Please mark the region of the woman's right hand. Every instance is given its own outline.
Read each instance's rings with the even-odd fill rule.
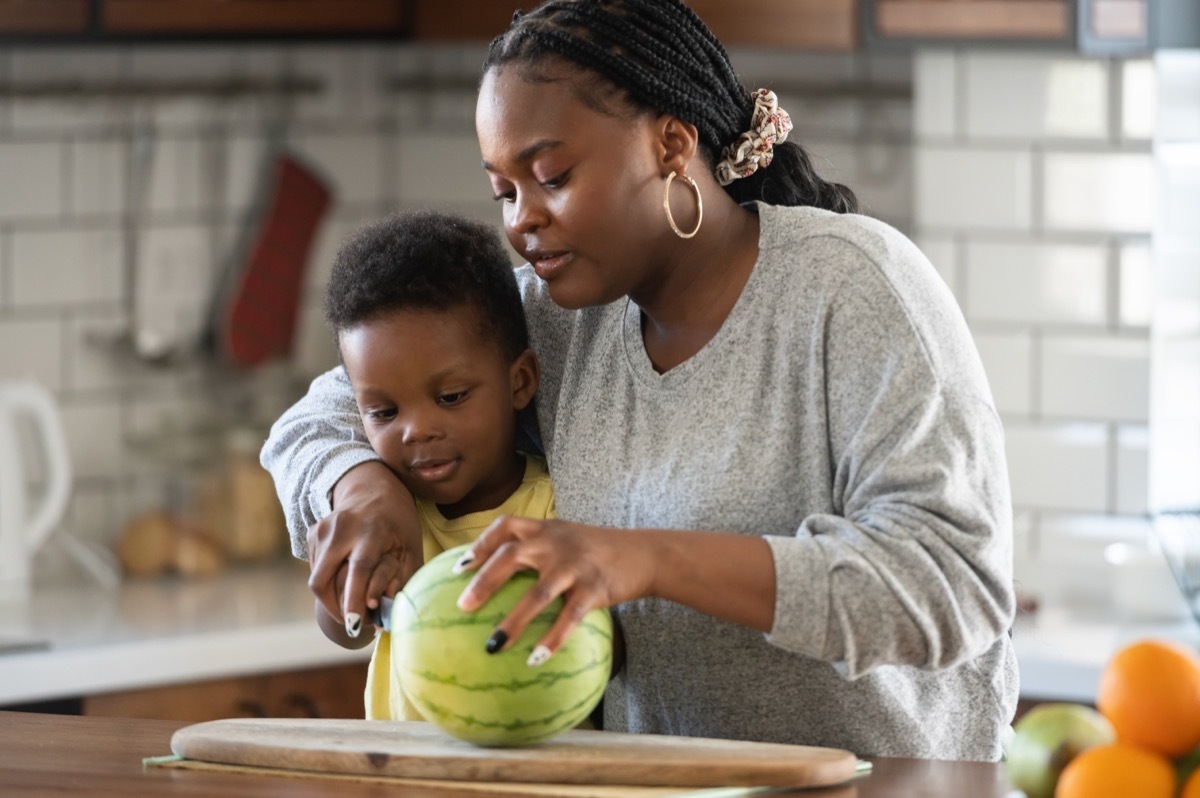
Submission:
[[[333,513],[308,529],[308,545],[311,569],[309,587],[328,614],[345,625],[350,636],[356,636],[368,608],[376,608],[382,595],[394,596],[423,563],[422,537],[415,505],[411,495],[395,475],[381,461],[369,461],[354,467],[337,482],[332,495]]]

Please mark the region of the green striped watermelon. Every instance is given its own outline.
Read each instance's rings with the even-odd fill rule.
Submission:
[[[545,741],[585,719],[601,700],[612,665],[612,621],[607,609],[591,610],[561,648],[542,666],[530,667],[525,663],[534,647],[551,626],[563,603],[558,598],[526,628],[520,639],[499,653],[488,654],[484,648],[495,627],[535,582],[534,572],[517,573],[475,613],[464,613],[455,604],[474,573],[452,574],[451,567],[469,547],[463,546],[442,553],[424,565],[398,595],[392,610],[392,665],[407,696],[424,717],[457,738],[483,746],[523,746]]]

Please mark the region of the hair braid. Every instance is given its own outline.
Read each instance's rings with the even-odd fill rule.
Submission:
[[[696,127],[705,161],[714,168],[724,149],[749,127],[754,108],[754,97],[739,79],[724,47],[697,15],[680,0],[548,0],[529,13],[516,15],[508,31],[491,42],[484,65],[485,71],[511,63],[529,68],[531,78],[538,79],[537,69],[555,60],[569,62],[600,78],[621,93],[634,108],[676,116]],[[847,187],[821,179],[806,152],[795,142],[776,143],[771,165],[725,186],[726,192],[738,202],[757,200],[783,205],[810,205],[840,212],[857,212],[857,200]],[[612,102],[590,81],[576,80],[573,87],[581,100],[597,111],[612,113]]]

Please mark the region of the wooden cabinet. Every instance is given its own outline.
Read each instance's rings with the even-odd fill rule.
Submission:
[[[412,0],[0,0],[0,37],[15,44],[27,40],[121,41],[131,39],[224,38],[333,38],[354,36],[399,37],[408,35]]]
[[[364,692],[367,667],[365,663],[159,687],[91,696],[83,700],[82,712],[86,715],[199,722],[232,717],[295,717],[360,718],[364,717]]]
[[[688,4],[724,44],[769,46],[817,51],[848,51],[856,49],[860,43],[859,0],[739,0],[735,3],[724,0],[688,0]]]
[[[405,33],[405,0],[239,0],[103,0],[97,22],[101,33],[114,35],[139,34],[178,35],[261,34],[313,34],[328,35],[366,33]]]
[[[416,40],[437,41],[488,41],[508,29],[515,10],[531,11],[538,4],[537,0],[455,0],[452,13],[448,13],[446,0],[412,0],[412,16],[411,37]]]
[[[952,40],[978,41],[985,40],[995,41],[1002,40],[1071,43],[1074,37],[1072,1],[1068,0],[866,0],[868,7],[867,25],[873,39],[881,41]]]
[[[88,30],[90,0],[0,0],[0,35],[82,35]]]
[[[856,48],[859,42],[858,0],[739,0],[735,3],[728,0],[688,0],[688,4],[724,44],[770,46],[819,51],[847,51]],[[455,4],[456,14],[446,14],[444,0],[413,0],[412,38],[418,40],[488,40],[508,29],[515,8],[529,11],[538,4],[535,0],[459,0]]]

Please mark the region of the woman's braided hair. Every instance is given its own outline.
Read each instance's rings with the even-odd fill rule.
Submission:
[[[740,82],[722,45],[694,12],[678,0],[548,0],[528,14],[517,13],[508,31],[491,42],[483,71],[512,63],[525,67],[524,76],[532,80],[549,80],[539,68],[564,59],[591,73],[573,82],[576,95],[592,109],[612,114],[609,98],[615,86],[635,108],[676,116],[696,127],[707,164],[713,169],[722,150],[749,127],[754,108],[753,95]],[[774,158],[769,167],[725,185],[726,192],[739,203],[758,199],[771,204],[815,206],[838,212],[858,212],[858,202],[850,188],[821,179],[804,149],[794,142],[775,143]]]

